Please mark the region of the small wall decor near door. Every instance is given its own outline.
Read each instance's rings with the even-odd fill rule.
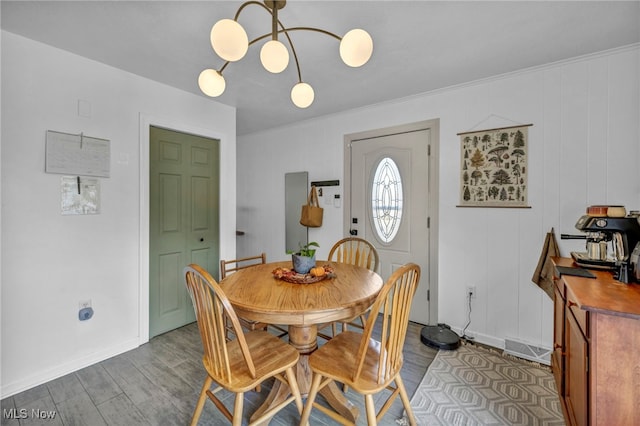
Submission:
[[[528,179],[527,155],[528,151],[528,127],[533,124],[522,125],[459,133],[461,145],[460,194],[460,207],[513,207],[528,208],[527,201]]]
[[[89,178],[77,176],[61,176],[61,213],[64,215],[87,215],[100,213],[100,202],[101,198],[100,191],[100,181],[96,178]]]

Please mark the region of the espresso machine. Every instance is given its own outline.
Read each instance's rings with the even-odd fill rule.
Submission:
[[[624,217],[604,217],[588,215],[581,216],[574,227],[585,234],[579,236],[562,234],[561,239],[586,239],[586,252],[571,252],[574,262],[580,266],[593,269],[603,269],[613,271],[615,278],[623,283],[640,282],[640,268],[639,264],[640,252],[640,214],[635,211]]]

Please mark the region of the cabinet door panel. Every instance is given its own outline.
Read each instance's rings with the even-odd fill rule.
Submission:
[[[565,360],[565,383],[564,394],[568,413],[572,424],[579,425],[588,425],[588,344],[584,336],[581,331],[577,322],[569,309],[565,310],[565,340],[566,353]]]
[[[564,325],[565,321],[564,314],[565,312],[564,301],[557,287],[554,287],[554,293],[555,297],[554,304],[554,343],[552,357],[552,367],[559,396],[564,394],[564,385],[563,376],[565,347],[564,346]]]
[[[591,401],[598,404],[591,409],[590,414],[592,424],[605,426],[614,425],[640,425],[640,355],[638,349],[640,345],[640,320],[633,318],[595,313],[590,313],[592,328],[590,338],[591,359],[596,362],[592,363],[590,374]]]

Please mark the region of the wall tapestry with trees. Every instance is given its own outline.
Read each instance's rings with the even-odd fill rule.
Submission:
[[[527,163],[528,129],[529,124],[519,126],[460,133],[461,145],[460,206],[491,207],[527,207],[528,172]]]

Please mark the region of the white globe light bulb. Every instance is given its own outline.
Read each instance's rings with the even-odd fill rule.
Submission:
[[[223,76],[217,71],[213,69],[204,69],[200,74],[198,79],[198,83],[200,88],[202,92],[211,97],[216,97],[221,95],[224,91],[226,87],[226,83]]]
[[[299,82],[292,88],[291,95],[292,102],[299,108],[306,108],[312,104],[314,99],[314,89],[307,83]]]
[[[286,68],[289,62],[289,52],[284,44],[277,40],[270,40],[261,47],[260,56],[261,62],[266,70],[272,73],[280,73]]]
[[[361,29],[354,29],[345,34],[340,43],[340,55],[344,63],[352,67],[359,67],[365,64],[371,57],[373,49],[373,43],[372,39],[368,33]]]
[[[211,43],[214,50],[222,59],[232,62],[240,60],[247,53],[248,47],[248,37],[242,26],[237,22],[231,19],[222,19],[215,24],[212,28],[210,36]]]

